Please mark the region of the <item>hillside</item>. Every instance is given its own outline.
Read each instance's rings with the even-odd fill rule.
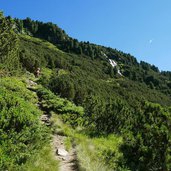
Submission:
[[[171,156],[170,151],[170,127],[171,115],[170,111],[171,97],[171,72],[162,72],[155,66],[142,61],[138,63],[135,57],[115,49],[85,42],[81,42],[68,36],[65,32],[56,25],[52,23],[45,23],[37,21],[33,21],[28,18],[24,20],[5,18],[0,14],[1,25],[0,32],[1,37],[0,42],[3,46],[0,49],[0,74],[1,78],[0,85],[0,112],[1,116],[0,123],[1,127],[0,132],[2,138],[0,142],[0,152],[1,170],[21,170],[25,168],[33,170],[29,164],[34,159],[36,154],[42,156],[37,152],[41,149],[47,147],[51,152],[50,141],[53,135],[60,132],[58,126],[67,138],[67,144],[73,145],[77,152],[79,169],[94,170],[131,170],[171,170],[170,160]],[[52,120],[49,128],[39,123],[39,118],[43,113],[47,113]],[[34,72],[39,66],[41,69],[41,76],[35,79]],[[30,88],[27,84],[29,80],[36,82],[37,86]],[[52,157],[50,164],[57,168],[57,163]],[[27,147],[30,152],[25,152]],[[40,107],[33,104],[40,104]],[[35,134],[30,134],[32,130]]]

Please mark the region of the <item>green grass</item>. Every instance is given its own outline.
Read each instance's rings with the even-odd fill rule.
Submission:
[[[50,145],[45,146],[42,150],[41,148],[41,151],[32,158],[32,160],[31,160],[24,165],[21,170],[24,171],[58,171],[59,166],[59,162],[56,160],[54,155],[52,151],[52,149]]]
[[[64,145],[67,151],[70,151],[72,147],[72,138],[70,137],[66,137],[66,139],[64,141]]]
[[[21,38],[31,41],[36,44],[40,44],[44,46],[46,48],[52,49],[59,52],[64,53],[63,51],[59,50],[56,46],[49,42],[48,41],[33,37],[26,35],[20,35]]]
[[[122,143],[122,138],[117,136],[113,135],[107,137],[91,138],[87,137],[83,135],[78,135],[78,133],[76,137],[80,139],[79,140],[77,143],[77,155],[80,166],[80,168],[84,168],[87,171],[109,171],[113,170],[124,171],[122,170],[128,171],[128,169],[124,168],[123,161],[123,155],[120,151],[119,148]]]
[[[111,169],[110,169],[102,163],[99,157],[94,153],[95,149],[95,146],[91,145],[89,141],[85,141],[85,142],[82,141],[77,148],[77,156],[79,161],[80,169],[80,170],[93,171],[111,171]]]
[[[61,121],[61,116],[54,113],[52,114],[53,128],[53,132],[67,137],[65,143],[67,149],[68,151],[71,147],[72,143],[73,142],[76,148],[78,160],[79,168],[80,170],[93,171],[104,171],[117,170],[124,171],[122,170],[128,171],[128,169],[123,168],[122,165],[123,159],[123,155],[120,151],[119,149],[121,144],[122,144],[122,137],[117,137],[119,136],[112,135],[105,137],[91,138],[84,134],[80,132],[80,128],[78,132],[77,129],[73,129],[69,126],[65,124]]]

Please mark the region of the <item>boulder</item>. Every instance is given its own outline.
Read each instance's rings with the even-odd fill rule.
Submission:
[[[57,148],[56,154],[60,156],[65,157],[69,154],[68,153],[65,149],[59,148],[58,150]]]

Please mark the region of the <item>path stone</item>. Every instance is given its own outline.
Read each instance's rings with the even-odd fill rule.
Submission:
[[[44,125],[45,124],[46,126],[50,126],[51,124],[50,120],[50,116],[46,114],[43,114],[40,118],[40,119]]]
[[[66,157],[68,154],[68,152],[64,149],[59,148],[58,150],[57,148],[56,154],[60,156]]]
[[[56,158],[59,162],[60,160],[59,167],[59,171],[78,171],[77,163],[77,159],[76,152],[75,148],[72,147],[69,152],[65,150],[64,142],[67,137],[65,136],[60,135],[56,134],[53,137],[53,141],[52,143],[54,151],[55,156],[56,154]]]

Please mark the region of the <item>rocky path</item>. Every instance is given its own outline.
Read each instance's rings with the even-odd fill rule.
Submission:
[[[56,159],[57,160],[59,161],[59,171],[78,171],[77,158],[76,151],[74,147],[71,147],[70,151],[66,151],[66,149],[64,145],[65,138],[67,138],[67,137],[62,135],[54,134],[53,137],[52,142],[53,152]],[[43,110],[43,114],[40,118],[41,122],[47,126],[51,126],[50,115],[44,111]],[[27,80],[27,88],[34,92],[35,92],[34,89],[36,85],[37,87],[37,83],[33,81],[29,80]],[[36,105],[41,109],[42,109],[40,100]]]
[[[64,142],[66,137],[65,136],[57,135],[57,134],[53,136],[53,142],[52,142],[54,153],[56,157],[57,160],[60,161],[59,166],[59,171],[78,171],[77,164],[77,160],[76,151],[74,147],[71,148],[69,152],[65,150]]]

